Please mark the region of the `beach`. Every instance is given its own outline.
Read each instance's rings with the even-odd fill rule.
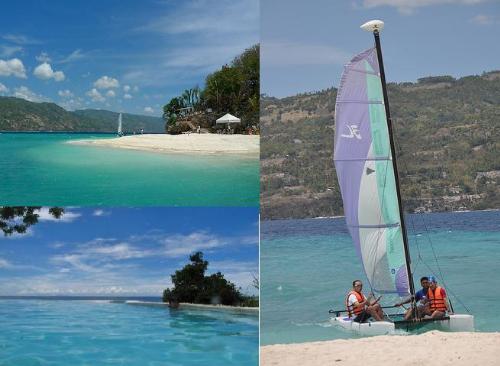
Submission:
[[[416,335],[381,336],[356,339],[301,343],[297,344],[282,344],[265,346],[261,347],[260,366],[287,366],[298,365],[302,366],[329,365],[352,365],[360,362],[364,364],[375,365],[406,365],[410,366],[423,365],[430,363],[441,365],[474,365],[489,366],[498,365],[498,352],[500,348],[500,333],[459,332],[453,333],[448,333],[437,331],[433,331],[422,334]]]
[[[198,134],[192,133],[190,134],[173,135],[163,134],[150,134],[126,136],[108,139],[90,139],[70,141],[69,143],[73,144],[136,150],[164,153],[192,153],[215,154],[244,154],[258,157],[259,153],[259,135],[242,135]]]

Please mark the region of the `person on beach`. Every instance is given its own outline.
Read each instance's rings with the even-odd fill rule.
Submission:
[[[378,321],[383,321],[383,313],[381,308],[378,302],[381,297],[373,301],[373,296],[371,293],[368,299],[362,293],[362,282],[359,280],[354,280],[353,283],[353,289],[347,294],[346,299],[346,306],[349,317],[355,316],[353,321],[361,323],[365,322],[371,317]]]
[[[425,315],[430,315],[430,311],[429,302],[427,298],[427,294],[430,284],[429,279],[426,275],[420,279],[420,281],[422,288],[415,293],[415,303],[419,303],[416,309],[416,314],[417,318],[421,318]],[[415,317],[415,311],[411,308],[405,312],[404,319],[408,320]],[[405,304],[412,302],[413,297],[411,297],[394,305],[395,307],[399,307]]]
[[[437,285],[437,279],[433,276],[429,276],[429,280],[430,284],[429,288],[427,292],[427,298],[429,302],[429,312],[425,315],[429,315],[433,318],[442,318],[447,314],[452,315],[453,313],[449,304],[446,293],[445,289]]]

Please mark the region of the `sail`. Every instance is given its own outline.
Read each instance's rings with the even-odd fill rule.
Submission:
[[[122,133],[122,115],[120,112],[118,122],[118,130],[117,132],[120,136]]]
[[[389,136],[376,48],[371,48],[354,57],[345,67],[336,101],[335,118],[336,127],[334,153],[334,160],[344,205],[344,211],[348,228],[372,289],[380,293],[393,293],[403,296],[410,295],[402,231]]]

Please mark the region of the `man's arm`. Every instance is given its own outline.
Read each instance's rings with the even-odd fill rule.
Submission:
[[[411,296],[408,298],[407,299],[395,304],[394,306],[398,307],[411,302],[413,298],[413,296]]]

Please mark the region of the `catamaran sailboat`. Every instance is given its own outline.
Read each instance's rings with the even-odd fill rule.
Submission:
[[[122,129],[122,113],[119,113],[118,124],[117,136],[120,137],[122,137],[124,135]]]
[[[410,256],[403,212],[389,106],[380,42],[380,32],[385,24],[379,20],[374,20],[361,25],[362,29],[372,32],[375,39],[375,46],[355,56],[345,67],[336,99],[335,118],[336,126],[334,160],[342,196],[347,226],[373,292],[379,294],[392,294],[402,298],[416,295],[410,264]],[[456,331],[473,331],[474,325],[473,316],[468,314],[456,314],[437,319],[404,320],[401,316],[382,321],[362,323],[353,322],[351,317],[341,315],[342,311],[331,311],[337,314],[330,321],[346,329],[353,330],[365,335],[388,334],[399,327],[408,330],[429,322],[438,323],[440,329]]]

